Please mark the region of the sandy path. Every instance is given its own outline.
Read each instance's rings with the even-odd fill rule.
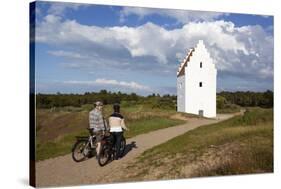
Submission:
[[[111,162],[107,165],[103,167],[99,166],[95,158],[92,158],[80,163],[77,163],[72,160],[71,154],[50,159],[38,162],[36,165],[36,173],[37,185],[38,187],[51,186],[60,186],[90,184],[114,182],[118,182],[122,181],[122,173],[128,163],[132,161],[143,152],[148,149],[165,142],[188,131],[204,125],[218,122],[229,118],[234,115],[228,114],[219,114],[217,120],[198,118],[189,118],[187,123],[177,126],[163,129],[151,132],[146,134],[142,134],[127,140],[127,144],[131,144],[135,143],[135,148],[134,145],[129,145],[128,149],[132,149],[120,160]]]

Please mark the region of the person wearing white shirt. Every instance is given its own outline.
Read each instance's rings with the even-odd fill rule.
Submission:
[[[122,135],[123,137],[123,129],[128,130],[128,129],[125,124],[124,118],[120,113],[120,105],[116,103],[113,106],[113,110],[114,110],[113,114],[111,114],[109,118],[109,122],[110,132],[114,138],[116,149],[116,155],[115,159],[117,160],[117,159],[121,158],[120,150]]]

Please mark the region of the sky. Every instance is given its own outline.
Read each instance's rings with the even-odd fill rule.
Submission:
[[[218,70],[217,81],[217,91],[258,91],[273,90],[273,17],[266,15],[257,15],[199,11],[113,6],[50,2],[38,1],[36,5],[35,12],[36,16],[35,29],[35,79],[37,93],[75,93],[96,92],[104,89],[114,92],[136,93],[140,95],[146,95],[154,93],[165,94],[176,94],[176,73],[180,63],[186,55],[187,51],[196,45],[201,38],[203,40]]]

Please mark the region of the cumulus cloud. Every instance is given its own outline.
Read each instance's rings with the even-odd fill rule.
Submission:
[[[73,10],[77,10],[81,7],[86,5],[82,4],[74,3],[65,3],[57,2],[53,2],[48,4],[50,4],[50,6],[48,10],[48,14],[57,15],[63,16],[62,15],[66,13],[64,12],[68,9]]]
[[[273,36],[262,27],[258,25],[237,27],[232,22],[222,21],[212,21],[217,16],[212,14],[204,19],[196,16],[195,21],[186,23],[180,28],[172,29],[168,30],[158,25],[148,22],[145,24],[135,27],[122,26],[108,27],[102,27],[86,25],[81,24],[74,20],[65,20],[60,16],[56,14],[48,14],[36,28],[36,41],[40,43],[45,43],[57,47],[65,48],[70,50],[64,50],[48,51],[49,54],[70,59],[84,59],[78,63],[73,62],[69,64],[76,68],[83,66],[89,68],[91,65],[94,69],[97,65],[104,66],[108,66],[121,69],[142,69],[162,73],[176,74],[176,70],[180,60],[184,57],[188,49],[195,46],[199,39],[203,39],[215,63],[217,68],[220,72],[219,77],[232,77],[249,79],[254,80],[265,80],[272,83],[273,77]],[[127,16],[136,12],[143,17],[152,13],[155,10],[147,9],[137,9],[125,8],[122,13]],[[106,82],[125,87],[126,83],[104,80]],[[137,83],[127,83],[127,87],[137,88]],[[208,21],[194,22],[200,20],[209,20]],[[191,13],[186,13],[194,16],[193,12]],[[183,13],[173,13],[180,15]],[[96,84],[101,81],[95,81]]]
[[[166,9],[140,8],[142,7],[124,7],[120,12],[120,21],[123,22],[125,21],[127,17],[131,15],[135,15],[139,16],[140,19],[142,19],[146,16],[153,15],[159,15],[172,18],[176,20],[177,20],[177,22],[185,24],[186,23],[190,22],[207,21],[213,21],[213,20],[218,18],[223,15],[229,15],[225,13],[215,12],[195,11],[178,10]]]
[[[36,38],[38,42],[70,44],[81,43],[91,43],[101,45],[113,49],[124,48],[128,50],[132,57],[149,56],[156,57],[160,63],[167,63],[169,56],[175,56],[177,52],[187,48],[187,46],[194,45],[201,38],[207,38],[207,42],[211,45],[217,44],[217,47],[236,52],[241,51],[246,54],[248,53],[243,42],[238,40],[236,35],[238,33],[233,24],[229,22],[219,21],[213,22],[191,23],[184,25],[181,29],[168,30],[149,22],[136,28],[124,26],[120,27],[103,27],[81,25],[75,21],[69,21],[61,22],[60,17],[52,15],[47,15],[45,20],[37,29],[37,33]]]
[[[69,51],[60,50],[56,51],[48,51],[47,53],[54,56],[67,58],[82,59],[87,59],[88,57],[87,55],[83,55],[80,53]]]
[[[138,83],[133,81],[129,82],[113,80],[103,79],[97,79],[96,78],[95,83],[100,84],[113,85],[123,87],[125,87],[138,90],[150,90],[150,88],[148,86],[142,85]]]
[[[128,82],[124,81],[119,81],[111,79],[99,78],[93,81],[77,81],[73,80],[71,81],[66,81],[63,83],[68,84],[82,85],[95,86],[101,85],[104,86],[106,88],[108,87],[106,86],[111,86],[116,87],[130,89],[134,91],[136,90],[151,91],[150,87],[148,86],[143,85],[133,81]]]
[[[231,22],[222,21],[206,22],[198,22],[200,23],[191,22],[178,29],[168,30],[152,23],[147,23],[137,27],[129,27],[125,26],[119,27],[103,27],[82,25],[73,20],[62,21],[61,17],[53,15],[47,15],[42,23],[37,26],[36,33],[36,38],[37,42],[49,43],[59,45],[70,45],[78,49],[86,46],[86,44],[99,45],[108,50],[127,50],[130,54],[132,58],[137,57],[154,57],[160,63],[166,64],[175,61],[185,54],[187,49],[195,45],[199,39],[203,39],[211,52],[211,54],[214,59],[218,69],[229,71],[233,73],[242,71],[264,77],[271,77],[273,74],[273,37],[266,32],[261,26],[249,26],[237,27]],[[68,56],[72,54],[61,51],[56,53],[52,52],[53,55]],[[73,53],[74,58],[80,55]]]

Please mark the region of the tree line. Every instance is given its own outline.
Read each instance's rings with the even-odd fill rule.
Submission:
[[[162,95],[153,93],[153,94],[146,96],[141,96],[134,93],[129,94],[120,92],[111,92],[106,90],[102,90],[98,92],[87,92],[83,94],[64,94],[60,93],[54,94],[40,94],[40,93],[36,95],[36,108],[45,108],[60,107],[69,106],[80,107],[86,104],[92,104],[97,101],[101,101],[105,104],[121,103],[134,104],[148,104],[155,108],[176,108],[176,103],[177,95],[168,95],[170,94]],[[241,106],[254,106],[269,107],[267,108],[273,107],[273,91],[257,92],[240,92],[242,91],[234,92],[230,92],[224,91],[217,94],[217,95],[223,98],[219,98],[222,103],[226,103],[235,104]]]
[[[272,108],[273,106],[274,100],[274,96],[272,91],[268,90],[264,92],[253,92],[249,91],[243,92],[242,91],[232,92],[223,91],[217,94],[220,96],[225,98],[228,103],[234,104],[245,107],[251,107],[258,106],[266,108]]]

